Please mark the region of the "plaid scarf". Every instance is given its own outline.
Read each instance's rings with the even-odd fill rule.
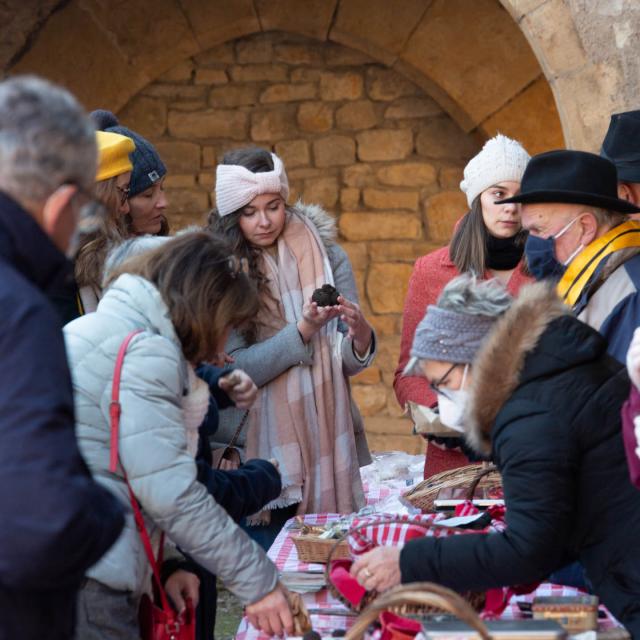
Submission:
[[[326,512],[351,513],[365,505],[357,458],[348,387],[342,369],[341,346],[342,337],[335,318],[313,336],[312,345],[314,353],[312,367],[294,366],[261,388],[256,402],[250,413],[250,425],[247,438],[247,457],[276,458],[279,462],[283,489],[281,496],[266,507],[272,509],[298,504],[298,514]],[[268,279],[272,298],[264,300],[259,318],[259,341],[267,340],[289,323],[297,323],[302,317],[302,308],[315,289],[326,283],[334,284],[333,275],[326,250],[316,228],[306,218],[289,212],[285,226],[277,242],[277,262],[267,251],[263,252],[261,268]]]

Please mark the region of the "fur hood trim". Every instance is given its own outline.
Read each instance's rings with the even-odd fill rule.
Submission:
[[[321,206],[317,204],[308,204],[304,203],[299,199],[294,206],[288,208],[302,216],[307,218],[316,228],[322,241],[326,247],[336,243],[337,239],[337,228],[335,219]]]
[[[536,283],[524,286],[510,308],[497,322],[475,358],[472,368],[473,374],[467,411],[467,440],[472,447],[485,456],[491,454],[491,431],[497,414],[518,386],[526,356],[535,349],[542,335],[552,321],[570,312],[557,295],[554,288],[544,283]]]

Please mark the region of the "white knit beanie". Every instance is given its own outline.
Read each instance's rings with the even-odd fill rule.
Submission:
[[[464,170],[464,178],[460,184],[461,189],[465,194],[470,208],[475,198],[488,188],[503,181],[512,181],[521,182],[526,167],[530,156],[520,143],[501,134],[497,134],[494,138],[489,139],[485,144],[480,152],[469,161]]]

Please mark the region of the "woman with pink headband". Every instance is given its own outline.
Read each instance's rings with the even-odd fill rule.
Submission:
[[[365,505],[358,466],[370,462],[362,420],[351,396],[348,379],[370,365],[375,353],[375,334],[359,308],[357,289],[349,258],[336,242],[335,220],[317,205],[287,205],[289,187],[285,169],[279,157],[260,148],[245,148],[226,153],[216,172],[216,209],[210,214],[210,228],[230,240],[238,256],[244,259],[250,277],[256,281],[260,295],[260,312],[242,332],[232,333],[225,349],[260,388],[258,399],[251,411],[245,446],[247,458],[275,458],[279,461],[283,490],[280,496],[249,523],[266,525],[253,529],[252,536],[267,549],[286,520],[297,514],[320,512],[353,512]],[[215,439],[229,438],[241,417],[232,409],[221,413],[221,428]],[[311,300],[314,291],[326,284],[334,286],[341,295],[324,307]]]

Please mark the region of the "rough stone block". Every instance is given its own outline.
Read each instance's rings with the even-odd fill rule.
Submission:
[[[189,142],[167,141],[159,141],[154,145],[170,173],[185,174],[198,171],[200,167],[200,145]]]
[[[201,85],[200,86],[184,84],[168,84],[154,83],[144,88],[141,93],[148,96],[162,98],[166,98],[172,101],[196,100],[205,98],[206,94],[206,87]]]
[[[232,80],[236,82],[285,82],[288,78],[288,70],[286,66],[273,64],[254,64],[250,65],[233,66],[230,71]]]
[[[320,204],[325,208],[330,209],[334,207],[338,198],[338,188],[336,178],[326,177],[328,178],[313,178],[305,181],[302,196],[303,201],[307,203]]]
[[[304,131],[311,132],[325,132],[330,130],[333,126],[333,109],[330,105],[319,102],[310,102],[301,104],[298,110],[297,117],[298,126]]]
[[[336,121],[338,128],[350,130],[357,130],[368,129],[375,126],[378,122],[378,116],[376,112],[375,106],[371,101],[363,100],[348,103],[339,108],[336,112]]]
[[[410,240],[419,239],[422,235],[422,228],[420,220],[413,214],[392,213],[348,212],[341,215],[339,221],[339,231],[347,240],[354,241],[406,239]]]
[[[398,332],[398,316],[389,314],[383,315],[368,314],[367,319],[374,329],[378,337],[396,335]]]
[[[200,84],[209,85],[223,85],[228,83],[228,77],[226,73],[223,69],[201,68],[196,70],[194,81],[196,85]]]
[[[179,5],[187,17],[199,44],[202,49],[216,46],[253,33],[259,32],[261,28],[252,0],[218,0],[214,2],[207,0],[180,0]]]
[[[212,167],[217,164],[215,147],[208,146],[202,148],[201,161],[202,167]]]
[[[301,68],[293,68],[291,71],[291,75],[290,80],[295,83],[302,82],[319,82],[321,72],[320,69],[303,67]]]
[[[215,184],[216,176],[215,172],[200,172],[197,178],[197,182],[200,186],[208,191],[213,192],[215,188]]]
[[[355,100],[362,96],[363,86],[363,79],[361,74],[354,72],[323,72],[320,76],[320,98],[327,101]]]
[[[334,67],[349,66],[358,67],[375,62],[370,57],[360,51],[333,43],[329,41],[324,44],[323,51],[325,64],[330,67]]]
[[[305,140],[293,140],[280,142],[276,144],[275,149],[276,153],[281,157],[289,173],[289,169],[294,167],[308,165],[310,162],[310,156],[308,142]]]
[[[466,112],[465,128],[471,129],[497,110],[534,80],[539,73],[539,66],[531,47],[521,30],[514,27],[513,19],[500,3],[493,0],[476,0],[470,3],[460,0],[433,0],[400,55],[403,61],[428,78]]]
[[[520,141],[530,154],[534,155],[546,151],[565,147],[563,133],[554,98],[548,83],[542,75],[538,80],[482,123],[480,130],[487,138],[495,136],[499,132]]]
[[[375,434],[369,435],[368,428],[369,421],[374,420],[384,420],[388,422],[392,420],[398,420],[398,418],[387,417],[389,418],[365,418],[365,427],[369,449],[373,452],[396,451],[402,451],[412,455],[424,454],[425,450],[424,440],[419,436],[415,435],[382,434]],[[409,434],[411,433],[409,425]]]
[[[269,103],[290,102],[315,99],[317,91],[315,84],[310,83],[288,84],[272,84],[264,90],[260,97],[260,103]]]
[[[376,314],[397,313],[402,313],[410,276],[412,272],[412,265],[397,263],[373,263],[369,269],[366,285],[367,296],[372,309]]]
[[[172,110],[179,111],[198,111],[204,109],[206,109],[207,105],[206,100],[204,98],[200,99],[183,101],[170,101],[170,106]]]
[[[420,257],[440,248],[441,245],[422,241],[415,242],[397,241],[388,241],[386,242],[373,242],[369,243],[370,258],[372,262],[406,262],[413,263]]]
[[[408,417],[404,418],[393,418],[386,416],[368,418],[366,428],[368,436],[367,437],[370,442],[370,435],[375,437],[380,436],[411,436],[412,432],[412,422]],[[392,446],[386,450],[398,450]],[[420,436],[416,436],[417,439],[421,440]]]
[[[183,175],[171,173],[168,173],[165,178],[164,187],[167,189],[179,189],[181,188],[188,189],[195,186],[195,176],[191,174],[192,175]]]
[[[274,51],[275,59],[280,62],[293,65],[322,65],[322,59],[321,50],[311,45],[288,43],[284,43],[275,45]]]
[[[466,198],[462,192],[458,191],[440,192],[427,200],[425,208],[425,219],[428,235],[431,241],[446,244],[450,241],[455,224],[468,210]]]
[[[386,415],[396,418],[402,418],[404,415],[404,408],[400,406],[394,392],[393,387],[387,389],[387,394]]]
[[[388,372],[394,372],[397,366],[400,349],[400,342],[401,338],[398,334],[393,336],[383,337],[378,341],[378,354],[376,358],[376,366],[378,366],[383,373],[383,377]]]
[[[252,38],[248,40],[240,40],[235,43],[236,57],[237,62],[241,64],[254,63],[260,63],[262,64],[270,62],[273,56],[273,43],[270,38],[262,36],[261,38]]]
[[[193,188],[187,189],[167,189],[167,198],[170,204],[171,217],[171,223],[173,227],[173,215],[182,216],[183,220],[189,220],[191,224],[203,224],[209,209],[209,199],[208,194],[205,190]]]
[[[290,109],[280,108],[279,109],[259,112],[254,112],[251,117],[251,137],[254,141],[267,142],[272,143],[279,140],[289,138],[295,130],[295,122],[293,113]]]
[[[357,134],[358,150],[358,158],[363,161],[373,161],[396,160],[404,159],[412,153],[414,144],[412,131],[407,129],[397,130],[386,130],[380,129],[378,130],[367,131]]]
[[[359,409],[362,416],[374,416],[380,413],[386,406],[386,388],[380,384],[374,385],[357,385],[352,388],[352,396]]]
[[[222,44],[211,48],[194,56],[195,63],[199,66],[219,66],[231,64],[235,63],[235,51],[233,42],[226,42]]]
[[[167,106],[165,101],[144,96],[138,95],[131,100],[118,115],[119,119],[122,124],[146,137],[154,138],[162,136],[166,130],[167,118]]]
[[[421,93],[420,89],[414,84],[405,78],[396,71],[379,67],[371,67],[367,69],[366,77],[367,81],[367,91],[370,98],[377,101],[391,101],[404,96],[414,96]]]
[[[437,175],[437,169],[431,164],[423,162],[405,162],[407,163],[389,165],[378,170],[376,174],[379,181],[384,184],[394,186],[407,186],[422,187],[435,183]]]
[[[401,98],[396,100],[387,107],[384,114],[384,118],[391,119],[426,118],[436,116],[442,114],[442,110],[434,100],[426,96],[424,97],[415,97]]]
[[[339,246],[347,253],[353,269],[360,270],[365,270],[369,262],[367,252],[367,246],[365,243],[344,242]]]
[[[210,91],[209,98],[209,102],[210,106],[220,108],[227,108],[241,106],[248,106],[258,104],[259,86],[252,84],[232,84],[227,86],[214,88]]]
[[[459,189],[459,185],[463,178],[463,167],[442,167],[439,173],[439,177],[438,181],[440,186],[443,190],[452,190]]]
[[[265,31],[272,31],[276,30],[291,33],[301,34],[321,40],[326,40],[329,29],[334,12],[336,0],[306,0],[302,5],[299,0],[256,0],[254,4],[260,20],[261,28]]]
[[[356,188],[342,188],[340,195],[340,202],[342,210],[350,210],[357,209],[359,205],[360,197],[360,190]]]
[[[194,72],[194,64],[190,58],[179,63],[160,76],[159,80],[166,83],[187,82],[191,80]]]
[[[371,385],[379,383],[381,380],[381,374],[379,368],[372,366],[365,369],[360,373],[350,379],[353,385]]]
[[[463,132],[455,122],[448,117],[433,119],[422,127],[416,139],[416,147],[418,154],[433,158],[458,159],[462,158],[468,160],[479,151],[477,142],[469,135]]]
[[[364,202],[365,206],[376,209],[405,209],[417,211],[419,203],[417,191],[402,191],[370,188],[366,188],[363,192]]]
[[[209,138],[230,138],[236,140],[246,140],[247,113],[236,110],[218,110],[210,109],[205,111],[186,113],[174,111],[169,111],[168,127],[170,135],[180,138],[204,139]]]
[[[343,171],[343,181],[347,186],[360,188],[377,184],[376,183],[376,179],[371,166],[369,165],[360,163],[352,166],[346,167]]]
[[[311,167],[306,167],[304,168],[292,168],[291,170],[287,169],[287,174],[290,180],[305,180],[311,178],[315,178],[326,177],[328,173],[331,173],[330,170],[313,168]]]
[[[334,135],[319,139],[314,141],[313,145],[315,164],[318,167],[339,166],[352,164],[355,160],[355,143],[351,137]]]

